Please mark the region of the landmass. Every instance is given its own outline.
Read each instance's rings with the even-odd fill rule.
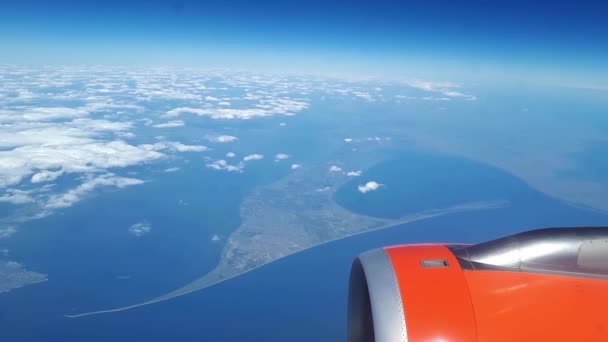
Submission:
[[[47,281],[47,276],[44,274],[34,272],[26,270],[21,264],[13,261],[0,261],[0,293],[7,292],[22,287],[33,284]]]
[[[285,257],[320,245],[348,237],[377,230],[399,226],[411,222],[459,212],[502,208],[508,206],[508,202],[503,200],[464,203],[444,208],[437,208],[407,215],[398,219],[389,219],[366,216],[351,212],[335,203],[332,195],[347,179],[328,172],[325,164],[314,167],[302,167],[279,181],[258,188],[244,198],[240,211],[242,223],[228,238],[217,266],[205,275],[178,289],[145,302],[120,308],[70,315],[65,316],[70,318],[122,311],[167,300],[194,292],[246,273]],[[328,191],[317,191],[328,187]]]

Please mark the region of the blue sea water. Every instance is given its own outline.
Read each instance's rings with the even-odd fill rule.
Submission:
[[[468,202],[505,200],[517,203],[523,200],[531,200],[540,194],[531,189],[522,181],[494,167],[478,163],[459,157],[417,152],[397,154],[389,160],[379,164],[365,171],[361,178],[355,178],[339,189],[334,196],[337,203],[352,211],[371,216],[397,218],[409,214],[437,208],[444,208]],[[359,186],[373,180],[381,185],[378,190],[361,193]]]
[[[463,200],[507,199],[512,203],[507,208],[450,215],[346,239],[318,247],[278,261],[253,272],[204,290],[169,301],[122,312],[73,319],[62,317],[66,314],[134,303],[161,293],[192,278],[215,264],[220,246],[209,242],[211,234],[226,233],[238,226],[238,207],[243,191],[263,181],[244,174],[242,178],[218,179],[218,174],[209,175],[211,181],[195,185],[178,181],[189,175],[186,167],[178,177],[172,176],[143,186],[105,194],[40,222],[32,222],[11,240],[13,255],[33,270],[49,272],[49,282],[23,288],[0,296],[0,341],[93,341],[333,341],[345,339],[347,282],[352,258],[365,250],[387,245],[415,242],[476,242],[528,229],[549,226],[608,225],[608,216],[572,207],[529,188],[525,183],[500,170],[464,159],[416,153],[399,156],[364,172],[366,176],[387,184],[384,194],[391,200],[382,200],[382,191],[369,193],[355,201],[341,204],[354,211],[381,216],[397,216],[412,210],[426,209]],[[151,234],[138,239],[126,239],[128,225],[147,219],[153,226]],[[353,195],[358,180],[345,185],[336,196],[338,201],[344,192]],[[160,209],[173,211],[174,215],[151,215]],[[438,184],[446,171],[452,183]],[[178,200],[188,203],[189,208],[181,210]],[[396,167],[408,176],[392,172]],[[414,171],[402,165],[417,165]],[[433,165],[435,174],[424,166]],[[202,172],[195,164],[192,172]],[[173,187],[175,191],[167,192],[167,186]],[[129,279],[115,278],[129,275]]]
[[[577,165],[585,165],[586,167],[580,167],[575,169],[563,170],[558,173],[563,179],[583,179],[591,181],[602,181],[608,172],[608,161],[605,157],[608,150],[608,144],[604,141],[600,141],[587,144],[582,150],[572,154],[573,159],[577,161]]]

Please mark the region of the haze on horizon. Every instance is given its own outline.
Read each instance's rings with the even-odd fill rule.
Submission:
[[[531,3],[527,1],[346,1],[229,1],[119,1],[87,2],[70,0],[52,1],[26,0],[4,2],[0,7],[0,40],[3,52],[0,56],[0,63],[45,65],[50,64],[73,65],[83,64],[176,66],[295,73],[356,78],[367,77],[402,78],[460,82],[526,82],[603,89],[608,89],[608,48],[604,40],[608,33],[604,20],[608,15],[608,5],[598,1],[540,1]]]

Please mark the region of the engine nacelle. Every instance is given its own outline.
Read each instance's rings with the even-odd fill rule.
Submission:
[[[498,341],[608,341],[608,228],[553,228],[527,232],[476,245],[446,245],[434,244],[397,246],[373,250],[362,254],[353,262],[350,279],[348,317],[348,337],[350,342]]]

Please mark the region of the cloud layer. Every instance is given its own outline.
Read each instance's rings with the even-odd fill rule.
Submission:
[[[252,108],[205,108],[179,107],[169,110],[166,114],[167,117],[174,117],[186,114],[205,116],[213,119],[236,120],[247,120],[255,118],[266,117],[278,115],[293,115],[308,108],[308,103],[303,101],[285,98],[268,97],[264,99],[260,99],[258,103]]]
[[[407,81],[388,85],[372,82],[358,82],[302,76],[268,75],[239,72],[214,72],[194,69],[95,67],[58,67],[32,68],[0,66],[1,85],[0,90],[0,202],[18,206],[38,207],[44,215],[56,209],[68,207],[104,188],[124,188],[144,183],[144,177],[132,177],[136,168],[178,158],[180,154],[207,153],[212,156],[214,152],[200,142],[205,139],[215,144],[236,142],[238,130],[231,126],[246,120],[284,116],[271,124],[277,128],[286,126],[290,116],[307,114],[313,98],[369,102],[445,100],[475,100],[461,85],[450,83],[436,83],[420,81]],[[262,159],[262,154],[252,154],[235,163],[236,152],[225,152],[225,159],[207,159],[206,168],[237,173],[243,172],[246,162]],[[230,135],[214,132],[208,120],[231,120],[220,124]],[[360,143],[365,137],[343,137],[345,143]],[[273,158],[276,162],[291,158],[285,153],[277,153]],[[158,171],[172,172],[179,168],[163,165]],[[390,86],[403,90],[403,94],[388,94]],[[359,176],[361,171],[349,171],[346,176]],[[377,190],[368,183],[363,188],[367,191]],[[334,166],[330,171],[343,172],[339,166]],[[290,164],[291,169],[297,170],[300,164]],[[297,128],[297,120],[288,124]],[[233,147],[245,146],[244,142]]]

